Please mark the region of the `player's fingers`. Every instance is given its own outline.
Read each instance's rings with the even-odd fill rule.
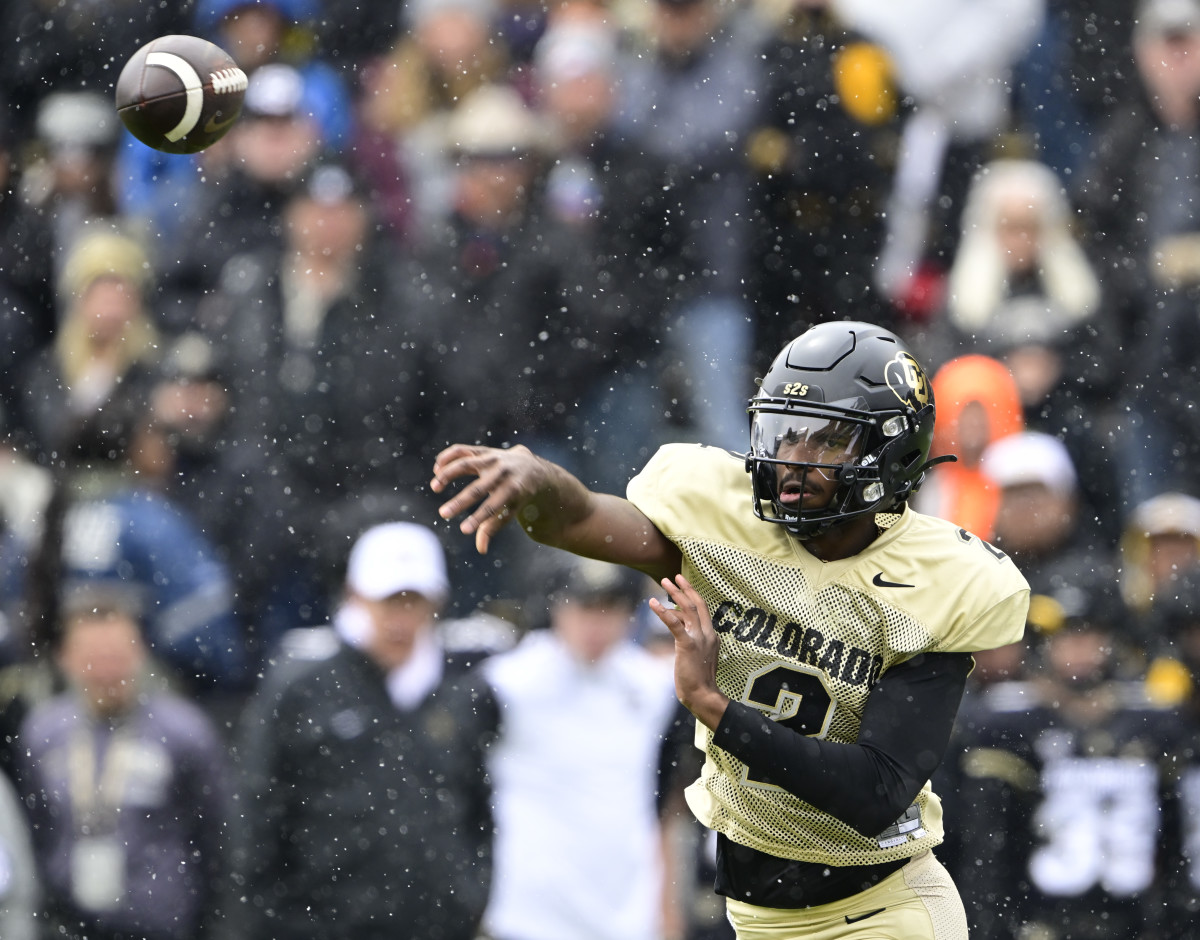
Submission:
[[[449,483],[467,474],[477,474],[481,468],[479,458],[485,452],[484,448],[470,445],[454,444],[441,451],[435,459],[433,469],[434,475],[430,485],[433,492],[442,492]]]
[[[663,585],[674,603],[693,617],[698,618],[698,614],[703,602],[699,594],[688,581],[683,574],[677,574],[674,581],[663,579]]]
[[[474,530],[476,549],[481,554],[486,554],[492,538],[497,533],[512,519],[512,513],[510,508],[494,498],[489,498],[478,510],[465,520],[460,528],[466,535]]]
[[[675,608],[668,607],[656,598],[651,598],[648,603],[652,611],[659,618],[676,639],[688,636],[686,624]]]
[[[487,519],[511,508],[511,500],[515,492],[509,471],[494,453],[485,452],[489,449],[478,449],[484,452],[461,456],[446,467],[440,478],[445,483],[463,475],[473,474],[477,477],[439,507],[439,516],[448,519],[476,506],[462,526],[462,531],[467,534],[473,533]]]

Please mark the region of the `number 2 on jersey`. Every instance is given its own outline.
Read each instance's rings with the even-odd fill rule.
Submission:
[[[742,701],[766,711],[771,719],[797,733],[808,736],[823,736],[828,729],[833,710],[833,698],[826,685],[822,674],[789,663],[777,663],[768,666],[749,678]],[[774,786],[770,781],[752,779],[747,771],[746,784],[762,786]]]

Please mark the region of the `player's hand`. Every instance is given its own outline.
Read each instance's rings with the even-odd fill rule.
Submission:
[[[649,605],[675,638],[675,683],[677,697],[701,723],[715,730],[730,700],[716,686],[716,669],[720,642],[704,600],[683,575],[679,573],[674,580],[664,578],[661,582],[675,608],[668,607],[656,598],[650,598]]]
[[[446,520],[469,511],[459,529],[466,535],[474,534],[476,549],[482,554],[486,553],[492,538],[530,503],[546,483],[546,463],[522,445],[506,449],[456,444],[440,452],[434,462],[434,476],[430,485],[434,493],[443,493],[453,481],[473,475],[476,479],[439,507],[439,515]]]

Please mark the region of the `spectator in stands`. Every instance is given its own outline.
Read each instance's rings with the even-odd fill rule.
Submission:
[[[1157,597],[1167,591],[1175,580],[1200,563],[1200,499],[1183,492],[1165,492],[1134,506],[1125,525],[1120,544],[1121,571],[1120,588],[1122,597],[1137,619],[1148,645],[1153,645],[1148,625],[1151,609]]]
[[[316,123],[323,148],[339,151],[348,146],[352,137],[353,107],[347,79],[329,64],[314,55],[312,38],[305,33],[320,17],[323,0],[201,0],[194,8],[194,25],[185,31],[209,38],[229,53],[242,70],[253,75],[261,66],[280,62],[296,69],[301,81],[304,113]],[[125,133],[118,163],[122,211],[143,223],[157,236],[160,256],[169,260],[172,246],[186,228],[185,221],[194,214],[209,211],[204,203],[205,179],[220,178],[242,159],[226,140],[197,155],[173,155],[156,152]]]
[[[618,490],[668,435],[672,426],[683,422],[686,408],[677,371],[672,371],[673,357],[664,353],[669,320],[665,312],[674,287],[669,276],[672,255],[668,198],[664,192],[666,163],[629,145],[615,124],[618,33],[593,7],[574,6],[557,11],[536,47],[533,62],[537,101],[553,136],[556,158],[544,181],[544,212],[556,222],[588,239],[600,259],[597,275],[606,290],[621,292],[630,302],[622,324],[624,355],[617,360],[598,399],[589,405],[592,421],[587,448],[605,459],[593,462],[594,481],[599,488]]]
[[[1081,230],[1095,255],[1106,292],[1115,302],[1119,343],[1127,350],[1136,349],[1152,322],[1156,290],[1200,287],[1200,216],[1196,207],[1200,199],[1200,179],[1193,158],[1200,132],[1200,4],[1192,0],[1143,0],[1137,5],[1133,33],[1135,92],[1119,103],[1097,132],[1090,159],[1086,163],[1077,191],[1084,218]]]
[[[266,674],[244,715],[237,755],[240,764],[239,817],[234,828],[234,899],[230,912],[231,936],[240,940],[277,936],[299,940],[351,936],[361,940],[383,940],[399,936],[468,940],[475,939],[488,894],[491,869],[492,815],[483,753],[498,718],[487,688],[466,671],[471,659],[444,653],[433,625],[450,596],[443,552],[433,531],[411,523],[385,523],[372,526],[355,542],[345,569],[344,596],[335,621],[337,638],[330,649],[307,660],[286,660]]]
[[[670,352],[682,363],[693,410],[692,423],[706,435],[706,442],[732,447],[742,444],[746,420],[739,403],[748,384],[754,341],[750,305],[745,297],[750,226],[749,172],[744,153],[746,139],[761,117],[758,92],[763,85],[762,32],[751,11],[710,0],[655,0],[650,10],[647,45],[625,49],[618,63],[618,117],[615,124],[628,146],[668,168],[663,185],[670,228],[665,236],[678,261],[668,275],[672,284]]]
[[[1118,334],[1109,308],[1103,302],[1100,282],[1072,228],[1072,210],[1058,177],[1047,166],[1030,160],[1006,159],[989,162],[972,182],[962,220],[962,237],[949,274],[945,308],[924,334],[948,356],[974,352],[996,357],[1008,367],[1017,384],[1027,427],[1062,437],[1080,474],[1080,488],[1084,511],[1110,522],[1104,526],[1107,537],[1115,544],[1121,520],[1110,508],[1119,501],[1113,441],[1116,426],[1125,417],[1118,393],[1123,376]]]
[[[30,653],[43,656],[57,620],[56,605],[64,591],[90,584],[121,584],[141,597],[147,645],[183,688],[216,704],[242,689],[248,677],[246,641],[234,609],[233,577],[214,545],[184,513],[134,472],[134,457],[143,446],[148,413],[145,402],[132,401],[105,427],[85,429],[60,452],[55,490],[44,513],[38,543],[29,549],[22,587],[29,607]]]
[[[1169,936],[1163,917],[1178,916],[1162,903],[1166,834],[1173,824],[1164,799],[1174,785],[1181,764],[1159,756],[1173,752],[1179,729],[1178,717],[1150,706],[1141,692],[1141,681],[1121,674],[1129,636],[1120,601],[1104,588],[1103,577],[1063,582],[1043,603],[1058,607],[1057,619],[1040,621],[1047,634],[1038,641],[1040,667],[1033,681],[999,684],[959,725],[956,769],[962,798],[974,809],[960,821],[961,861],[952,873],[963,885],[972,934],[1005,939],[1034,935],[1100,940],[1112,936]]]
[[[146,489],[156,491],[191,519],[235,579],[236,613],[246,632],[248,660],[256,664],[281,630],[296,625],[290,604],[279,618],[271,616],[280,574],[269,546],[276,527],[262,516],[263,496],[271,490],[271,468],[259,441],[235,433],[236,411],[230,365],[220,349],[196,330],[182,335],[166,349],[149,391],[149,414],[130,464]]]
[[[1029,160],[1005,159],[989,162],[974,179],[963,212],[961,241],[949,275],[944,322],[955,353],[967,351],[1006,355],[1031,343],[1043,347],[1058,361],[1044,367],[1051,375],[1025,376],[1022,368],[1015,371],[1025,401],[1039,401],[1065,370],[1075,374],[1060,359],[1087,336],[1084,329],[1098,323],[1101,300],[1100,283],[1071,227],[1071,207],[1057,177],[1045,165]]]
[[[119,224],[115,176],[113,170],[120,124],[110,97],[93,90],[54,91],[39,100],[34,131],[33,157],[28,160],[22,178],[24,195],[47,220],[52,229],[54,258],[59,262],[69,252],[86,223],[102,220],[114,224]]]
[[[984,474],[981,463],[984,452],[991,443],[1024,430],[1025,426],[1017,386],[1007,366],[991,357],[976,354],[958,357],[942,365],[933,376],[932,385],[937,408],[931,457],[937,458],[953,454],[958,459],[940,466],[916,495],[913,505],[920,511],[952,521],[986,541],[994,538],[996,516],[1000,501],[1000,487]]]
[[[426,238],[429,227],[440,225],[453,210],[453,154],[445,141],[444,126],[451,113],[465,98],[485,84],[504,81],[509,69],[508,52],[492,27],[496,4],[490,0],[418,0],[404,5],[406,27],[388,53],[372,60],[363,72],[358,105],[360,135],[352,156],[373,191],[380,194],[382,217],[402,240]]]
[[[153,675],[136,609],[127,593],[86,590],[69,596],[63,607],[55,656],[70,689],[34,707],[21,729],[21,782],[33,822],[34,844],[46,896],[49,931],[63,938],[136,937],[146,940],[197,940],[213,914],[222,865],[219,841],[228,812],[229,784],[227,753],[212,723],[194,704],[164,688]]]
[[[997,138],[1011,129],[1012,69],[1033,42],[1044,14],[1045,0],[907,0],[880,5],[872,0],[842,0],[837,7],[847,23],[884,47],[893,61],[901,93],[912,96],[915,106],[906,118],[887,210],[887,238],[875,277],[883,292],[910,316],[920,318],[935,310],[939,285],[954,256],[966,191],[975,172],[992,154]]]
[[[282,208],[307,177],[310,169],[322,154],[323,138],[306,102],[302,75],[290,65],[274,63],[262,66],[247,90],[241,117],[225,137],[232,160],[228,174],[207,183],[195,214],[186,220],[176,241],[165,249],[161,265],[164,291],[159,300],[169,317],[173,333],[197,325],[197,307],[201,296],[221,284],[225,263],[239,254],[279,247],[283,243],[284,227]]]
[[[1015,69],[1015,105],[1022,132],[1033,139],[1038,159],[1056,171],[1065,184],[1072,185],[1093,151],[1095,131],[1129,95],[1133,80],[1129,0],[1055,0],[1046,3],[1046,15],[1037,37]]]
[[[1125,395],[1127,444],[1118,451],[1126,487],[1124,502],[1131,507],[1165,491],[1191,489],[1193,464],[1200,450],[1195,404],[1198,395],[1196,306],[1200,295],[1200,180],[1195,157],[1200,139],[1200,4],[1194,0],[1145,0],[1138,6],[1133,42],[1140,94],[1118,110],[1102,130],[1083,190],[1087,226],[1102,265],[1107,291],[1121,303],[1120,337],[1127,350]]]
[[[422,349],[406,334],[410,312],[393,300],[389,265],[394,265],[361,187],[342,162],[317,161],[279,208],[282,243],[250,246],[229,262],[220,288],[206,298],[197,320],[221,356],[231,411],[218,437],[269,472],[256,474],[254,493],[245,492],[246,504],[266,522],[252,537],[251,577],[270,610],[259,610],[256,621],[266,637],[302,623],[313,625],[328,620],[327,600],[336,589],[342,548],[330,560],[330,515],[369,493],[402,494],[417,501],[429,452],[429,389]]]
[[[755,218],[752,269],[756,310],[756,348],[766,357],[813,324],[849,315],[879,323],[891,315],[890,307],[874,293],[873,276],[884,234],[883,210],[891,184],[900,126],[900,97],[887,53],[846,26],[829,0],[795,0],[762,49],[766,71],[762,90],[763,114],[746,147],[754,175],[753,200]],[[758,367],[765,370],[770,362],[759,358]]]
[[[1200,805],[1200,679],[1200,567],[1184,571],[1156,598],[1153,629],[1162,655],[1172,657],[1175,686],[1169,699],[1156,694],[1153,668],[1147,678],[1147,691],[1159,701],[1178,701],[1177,741],[1164,752],[1162,763],[1167,786],[1163,812],[1161,864],[1155,886],[1146,893],[1149,918],[1162,918],[1158,929],[1162,936],[1185,936],[1191,928],[1197,907],[1198,860],[1194,850],[1195,830],[1193,824]]]
[[[100,429],[123,416],[127,403],[143,394],[157,355],[158,331],[147,304],[152,284],[148,259],[139,242],[108,227],[88,227],[65,259],[57,288],[61,320],[52,344],[22,367],[22,405],[18,421],[30,439],[34,452],[51,461],[85,429]]]
[[[0,327],[4,330],[5,353],[13,358],[0,366],[8,377],[3,390],[6,405],[12,410],[14,388],[8,386],[16,372],[15,364],[49,342],[54,330],[56,317],[54,289],[55,241],[49,220],[29,203],[24,196],[24,139],[8,115],[9,107],[0,96],[0,301],[3,305]]]
[[[994,522],[994,544],[1012,558],[1029,582],[1034,594],[1054,595],[1061,586],[1078,583],[1083,579],[1116,582],[1116,551],[1097,532],[1097,522],[1080,511],[1079,477],[1069,453],[1061,440],[1042,432],[1026,431],[996,439],[985,450],[981,459],[981,471],[1001,490]]]
[[[350,142],[353,113],[350,94],[344,77],[328,63],[313,55],[312,42],[297,34],[311,28],[323,14],[322,0],[197,0],[194,17],[197,30],[228,52],[253,81],[257,71],[264,65],[282,63],[296,68],[301,78],[305,114],[316,122],[325,147],[340,151]]]
[[[539,197],[546,163],[544,126],[511,87],[489,84],[465,99],[448,123],[447,133],[458,161],[455,180],[455,212],[399,271],[399,285],[405,328],[427,360],[423,364],[431,391],[428,401],[434,453],[462,433],[479,442],[532,442],[591,480],[594,465],[612,457],[594,449],[592,404],[601,400],[617,353],[633,330],[626,292],[604,275],[589,232],[556,220]],[[473,607],[503,597],[524,597],[524,564],[505,558],[506,545],[521,553],[525,541],[501,540],[500,554],[483,562],[464,548],[453,567],[461,572],[459,600]]]

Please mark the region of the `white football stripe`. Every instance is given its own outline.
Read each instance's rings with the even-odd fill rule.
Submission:
[[[186,104],[184,114],[176,126],[164,135],[167,140],[174,142],[180,140],[195,128],[201,115],[204,97],[201,79],[191,64],[181,57],[171,53],[159,52],[150,52],[146,59],[147,65],[163,67],[172,71],[180,80],[184,86],[186,95]]]

